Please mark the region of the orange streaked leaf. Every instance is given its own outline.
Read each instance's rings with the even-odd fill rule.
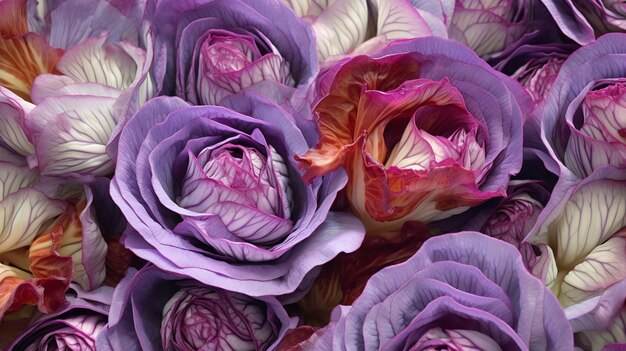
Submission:
[[[20,36],[28,32],[27,15],[27,0],[4,0],[0,2],[0,37],[7,38]]]
[[[69,286],[69,280],[62,277],[32,278],[27,273],[15,268],[0,263],[0,322],[6,314],[13,313],[20,310],[25,305],[37,305],[39,310],[44,313],[48,313],[56,311],[66,303],[65,292]]]
[[[24,99],[30,101],[30,90],[34,80],[37,76],[43,73],[58,73],[55,67],[63,53],[62,49],[53,48],[47,44],[43,37],[36,33],[28,33],[19,37],[14,37],[0,38],[0,84]]]
[[[322,176],[333,171],[344,164],[346,155],[353,151],[355,147],[364,134],[376,127],[380,119],[363,118],[363,111],[359,111],[359,107],[364,91],[368,90],[389,91],[397,88],[405,81],[419,78],[420,67],[415,61],[406,55],[395,55],[380,59],[373,59],[366,56],[357,56],[342,66],[334,78],[327,95],[315,105],[314,112],[319,118],[318,125],[321,137],[316,147],[310,150],[305,155],[295,157],[306,169],[305,180],[310,181],[313,177]]]
[[[5,253],[0,258],[5,264],[0,263],[0,321],[5,314],[20,310],[25,305],[37,305],[39,310],[44,313],[55,312],[66,302],[65,295],[74,274],[75,269],[72,257],[64,256],[59,253],[61,247],[75,241],[80,241],[82,236],[82,227],[77,211],[84,207],[84,201],[75,207],[70,207],[50,225],[31,243],[30,247]]]
[[[368,214],[363,214],[362,219],[372,219],[379,222],[387,222],[381,226],[390,228],[396,225],[389,222],[405,219],[417,219],[428,222],[437,217],[437,213],[457,208],[470,207],[478,205],[489,199],[505,195],[500,192],[482,192],[476,183],[474,172],[466,169],[457,164],[448,164],[444,163],[427,170],[400,169],[393,167],[385,170],[380,164],[370,163],[359,168],[363,175],[363,188],[348,188],[348,192],[353,197],[364,191],[366,201],[357,205],[363,205]],[[367,228],[375,228],[376,224],[366,223]],[[378,201],[367,201],[369,199],[378,199]],[[411,213],[421,211],[419,215]],[[357,204],[352,200],[353,206]]]
[[[74,273],[74,265],[71,257],[60,255],[58,251],[63,244],[69,240],[80,240],[82,233],[82,226],[75,209],[71,207],[63,214],[45,231],[36,238],[31,245],[29,251],[29,258],[31,262],[30,269],[35,277],[59,276],[71,280]]]
[[[319,329],[306,325],[302,325],[292,329],[288,330],[284,337],[279,344],[277,348],[278,351],[299,351],[310,350],[314,346],[313,342],[308,339]]]

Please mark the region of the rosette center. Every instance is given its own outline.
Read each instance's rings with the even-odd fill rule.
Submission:
[[[199,76],[197,80],[197,89],[202,99],[201,103],[210,104],[218,102],[225,96],[236,93],[243,89],[264,81],[273,81],[288,86],[295,86],[296,83],[291,74],[289,64],[275,47],[267,40],[248,34],[239,34],[224,30],[208,30],[200,41],[199,60]]]
[[[182,185],[181,195],[178,199],[178,204],[182,207],[199,213],[203,216],[218,216],[231,234],[242,240],[257,244],[271,244],[283,239],[291,230],[292,195],[287,168],[283,158],[270,146],[261,151],[253,147],[248,147],[227,142],[203,149],[197,156],[189,153],[189,163]]]

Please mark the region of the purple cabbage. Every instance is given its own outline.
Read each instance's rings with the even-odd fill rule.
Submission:
[[[249,350],[260,351],[274,349],[289,328],[295,327],[295,320],[290,319],[281,304],[273,296],[254,298],[241,294],[205,285],[178,275],[167,273],[149,265],[136,273],[129,274],[116,288],[108,324],[98,341],[98,351],[121,350],[166,351],[183,350],[187,351],[208,349],[223,351],[238,351]]]
[[[536,0],[497,0],[493,1],[471,0],[409,0],[422,14],[427,13],[445,24],[450,39],[460,42],[472,49],[480,56],[491,63],[495,63],[501,59],[506,59],[512,50],[531,40],[552,36],[550,31],[551,27],[547,22],[551,20],[545,8]]]
[[[530,271],[540,270],[544,267],[539,265],[536,251],[542,251],[546,249],[542,246],[536,247],[524,241],[527,235],[533,227],[540,213],[548,201],[550,194],[545,183],[537,181],[512,181],[507,191],[507,197],[502,200],[484,224],[481,231],[490,236],[504,241],[516,247],[520,252],[524,263]]]
[[[522,83],[532,97],[536,104],[540,104],[548,95],[548,93],[558,74],[562,65],[567,58],[577,47],[576,45],[560,43],[550,43],[546,44],[528,44],[522,45],[506,55],[507,56],[494,67]]]
[[[597,35],[609,32],[622,32],[626,30],[626,4],[620,0],[541,0],[548,9],[563,33],[573,40],[582,45],[588,44],[595,40]]]
[[[609,164],[619,168],[626,168],[626,141],[621,134],[625,124],[621,116],[626,108],[626,88],[626,36],[619,34],[607,34],[591,44],[577,50],[565,62],[561,68],[539,117],[542,124],[542,137],[550,154],[559,164],[561,178],[583,177],[587,176],[597,169]]]
[[[429,239],[414,256],[403,263],[383,269],[371,278],[360,297],[350,306],[338,306],[334,311],[331,323],[311,338],[312,350],[437,350],[441,349],[514,350],[573,350],[572,330],[557,300],[542,283],[528,272],[517,250],[511,245],[476,232],[462,232]]]
[[[511,175],[518,173],[522,163],[522,118],[532,110],[532,102],[520,84],[494,70],[470,50],[459,43],[435,37],[430,37],[396,42],[372,57],[359,56],[341,61],[318,77],[316,104],[313,110],[321,136],[316,146],[298,158],[307,171],[306,177],[322,175],[344,166],[350,178],[346,190],[349,205],[372,232],[398,231],[407,220],[427,223],[451,217],[504,194]]]
[[[149,0],[148,5],[148,17],[153,24],[156,36],[156,55],[153,69],[159,90],[166,94],[175,90],[177,95],[195,105],[218,104],[225,97],[246,89],[253,89],[277,102],[289,101],[295,93],[299,97],[304,96],[319,70],[315,47],[315,41],[309,25],[299,19],[287,6],[271,0],[218,0],[201,2],[172,0],[160,1]],[[176,82],[175,87],[169,82]]]
[[[254,296],[281,295],[295,291],[308,273],[316,267],[327,262],[340,252],[350,252],[359,247],[365,231],[359,220],[349,214],[328,212],[338,191],[346,185],[347,175],[340,171],[306,185],[294,161],[294,154],[305,152],[309,147],[293,118],[284,110],[262,99],[240,95],[231,97],[227,102],[239,112],[216,106],[192,107],[178,98],[164,97],[151,100],[135,115],[122,132],[116,173],[111,185],[112,198],[122,210],[132,229],[127,232],[123,243],[137,255],[164,269],[184,274],[210,285]]]

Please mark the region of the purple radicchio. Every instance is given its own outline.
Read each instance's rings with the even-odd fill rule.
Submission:
[[[317,102],[313,109],[321,136],[316,146],[297,158],[306,169],[307,179],[326,174],[344,166],[349,176],[346,194],[351,207],[372,231],[397,231],[408,221],[433,222],[461,213],[490,199],[503,195],[511,175],[519,171],[522,161],[522,117],[530,111],[532,104],[529,97],[518,83],[494,70],[467,48],[455,42],[434,37],[397,42],[372,57],[359,56],[341,61],[321,75],[318,81]]]
[[[537,252],[546,252],[545,244],[539,245],[532,245],[524,240],[535,224],[540,213],[549,199],[550,193],[545,183],[540,181],[511,181],[507,193],[507,197],[503,198],[485,222],[481,230],[485,234],[509,243],[518,249],[527,268],[536,275],[541,275],[541,271],[546,269],[545,263],[537,258]]]
[[[364,234],[363,226],[356,218],[348,214],[328,212],[337,194],[347,181],[345,172],[337,172],[308,184],[304,182],[293,157],[309,147],[291,115],[266,100],[237,94],[228,99],[228,103],[242,113],[216,106],[193,107],[177,98],[164,97],[150,100],[126,126],[120,139],[120,152],[115,176],[112,182],[112,195],[133,229],[125,235],[124,244],[137,255],[164,269],[183,273],[204,283],[254,296],[279,295],[294,292],[312,268],[327,262],[340,252],[353,251],[360,245]]]
[[[108,351],[115,350],[145,351],[204,350],[234,351],[247,350],[261,351],[274,349],[289,328],[295,327],[295,320],[290,319],[282,305],[272,296],[256,298],[202,284],[184,277],[162,271],[153,266],[147,266],[135,274],[129,274],[116,288],[108,324],[98,340],[98,350]]]
[[[193,104],[204,105],[218,104],[226,97],[245,89],[253,89],[279,103],[289,102],[295,94],[299,98],[304,96],[319,70],[315,49],[315,41],[310,27],[302,21],[287,7],[273,0],[218,0],[203,2],[182,2],[175,0],[158,1],[149,0],[148,5],[148,16],[153,24],[156,35],[156,58],[153,70],[159,90],[164,93],[175,91],[177,95]]]
[[[550,90],[559,72],[561,67],[567,58],[578,46],[572,44],[558,43],[550,43],[548,44],[524,44],[507,54],[505,58],[494,67],[499,70],[517,80],[524,86],[534,100],[536,104],[541,104],[547,97]]]

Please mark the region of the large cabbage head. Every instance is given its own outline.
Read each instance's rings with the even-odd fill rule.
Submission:
[[[508,184],[509,176],[519,171],[522,159],[522,116],[530,110],[530,98],[518,83],[494,70],[467,48],[455,42],[433,37],[398,42],[372,57],[359,56],[341,61],[319,77],[317,101],[313,111],[317,118],[321,137],[316,146],[298,158],[306,170],[306,179],[327,174],[343,166],[349,175],[346,191],[350,205],[370,230],[399,230],[406,221],[429,222],[444,219],[503,194]]]
[[[573,338],[570,326],[557,300],[543,284],[528,272],[518,251],[511,245],[476,232],[464,232],[436,237],[427,241],[414,256],[405,262],[382,270],[370,278],[363,292],[351,306],[339,306],[335,309],[331,323],[309,339],[310,350],[507,350],[573,350]]]
[[[287,294],[295,290],[309,271],[333,258],[338,252],[355,250],[360,244],[364,234],[362,224],[350,214],[328,212],[338,192],[345,184],[347,176],[341,171],[308,184],[304,182],[294,159],[295,154],[305,152],[309,147],[293,116],[266,100],[240,95],[230,99],[229,104],[240,112],[222,107],[210,106],[193,107],[177,98],[163,97],[150,100],[126,126],[120,138],[120,151],[115,176],[112,182],[112,197],[122,210],[132,228],[125,238],[125,245],[139,256],[165,269],[185,274],[208,284],[256,296]]]

